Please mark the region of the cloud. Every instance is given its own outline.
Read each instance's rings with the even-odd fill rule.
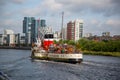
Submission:
[[[108,25],[114,27],[119,27],[120,29],[120,20],[110,19],[106,21],[106,25]]]
[[[93,35],[97,35],[95,34],[99,35],[102,35],[102,32],[110,32],[112,37],[112,35],[117,35],[115,34],[120,35],[120,30],[119,32],[120,28],[120,19],[116,19],[110,18],[106,20],[101,21],[103,20],[96,19],[92,19],[86,22],[84,26],[84,30],[83,28],[84,32],[84,34],[90,32],[88,33],[93,33]],[[89,21],[90,21],[90,22],[89,23]]]
[[[21,10],[22,15],[25,16],[35,16],[40,15],[41,11],[39,8],[39,7],[35,8],[31,8],[33,9],[27,8],[23,10],[25,11]]]
[[[99,21],[95,19],[93,19],[92,21],[91,19],[91,24],[96,25],[100,24],[99,23]]]
[[[48,14],[51,15],[49,14],[53,15],[53,13],[56,14],[54,13],[59,11],[58,10],[62,9],[62,5],[60,3],[56,3],[55,0],[51,0],[47,1],[49,0],[45,0],[41,3],[40,3],[37,5],[31,8],[27,7],[28,8],[24,8],[24,12],[22,9],[21,12],[23,15],[34,16],[42,15],[45,16]]]
[[[54,0],[51,0],[47,1],[49,0],[44,0],[44,2],[40,5],[46,9],[49,9],[53,11],[56,11],[62,8],[62,4],[58,3]]]
[[[103,25],[102,30],[103,31],[105,32],[106,31],[110,32],[112,36],[114,34],[115,35],[120,35],[120,23],[116,22],[116,19],[115,21],[113,20],[107,20],[109,21],[105,21],[107,22]]]
[[[12,4],[13,5],[17,4],[15,5],[20,5],[26,1],[28,0],[0,0],[0,11],[1,15],[0,16],[3,16],[9,13],[12,13],[8,10],[11,10],[15,8],[16,7],[10,7],[8,6]]]
[[[0,0],[0,6],[2,6],[6,4],[7,0]]]
[[[56,26],[53,28],[59,29],[57,28],[61,26],[61,12],[63,11],[65,12],[64,19],[64,24],[67,24],[70,20],[74,20],[81,17],[84,19],[84,30],[88,31],[89,32],[101,32],[106,30],[109,31],[111,30],[112,31],[120,33],[118,31],[120,23],[120,8],[119,10],[120,4],[120,0],[48,0],[50,1],[46,0],[0,0],[0,9],[1,13],[0,18],[1,23],[0,25],[0,29],[5,28],[11,28],[15,30],[15,26],[21,30],[22,30],[22,21],[24,16],[32,16],[36,18],[43,17],[41,18],[46,19],[47,23],[47,25]]]
[[[115,14],[118,15],[120,15],[119,12],[120,14],[120,8],[119,10],[120,5],[120,1],[118,0],[94,0],[96,1],[92,0],[56,0],[56,2],[61,3],[63,6],[65,10],[69,10],[70,12],[79,13],[83,11],[88,11],[99,14],[103,14],[103,16],[115,16]]]
[[[40,1],[43,2],[39,4],[39,10],[41,11],[45,11],[46,9],[46,12],[51,11],[55,12],[58,11],[66,11],[68,13],[75,13],[82,14],[80,13],[84,14],[88,11],[92,12],[93,13],[99,14],[103,14],[103,16],[113,16],[120,15],[119,12],[120,14],[120,8],[119,10],[120,4],[120,0],[95,0],[97,1],[91,0],[48,0],[50,1],[46,0]],[[5,4],[10,3],[17,4],[21,4],[30,0],[1,0],[0,2],[0,6],[1,5],[5,6]],[[35,11],[36,13],[40,13],[37,11],[38,9],[31,8],[31,10],[24,11],[26,12],[23,13],[28,14],[32,10]],[[33,13],[31,13],[32,14],[33,16]],[[38,8],[37,6],[36,8]]]
[[[4,20],[0,20],[1,24],[0,25],[0,30],[3,31],[6,29],[10,29],[14,31],[15,33],[19,33],[22,32],[22,25],[19,20],[10,19],[6,19]],[[21,20],[21,22],[22,22],[22,21]]]
[[[27,0],[11,0],[12,2],[17,4],[21,4]]]
[[[3,6],[4,6],[10,3],[19,4],[23,3],[24,2],[28,0],[0,0],[0,5]]]

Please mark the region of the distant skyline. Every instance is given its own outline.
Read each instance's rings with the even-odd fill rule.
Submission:
[[[83,19],[84,21],[83,30],[83,34],[87,33],[91,33],[94,35],[102,35],[102,32],[110,32],[111,35],[120,35],[120,11],[119,6],[120,8],[120,0],[0,0],[0,33],[3,33],[4,29],[11,29],[16,33],[22,33],[22,22],[25,16],[26,17],[34,17],[37,19],[45,19],[46,21],[47,26],[51,26],[52,27],[54,31],[60,31],[61,27],[62,13],[64,10],[64,27],[66,27],[67,23],[72,20],[79,19]]]

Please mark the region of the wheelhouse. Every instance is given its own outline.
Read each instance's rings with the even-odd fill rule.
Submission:
[[[46,48],[48,48],[50,45],[54,43],[54,35],[52,34],[46,34],[44,35],[43,46]]]

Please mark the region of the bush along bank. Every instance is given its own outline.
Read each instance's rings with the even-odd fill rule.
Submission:
[[[102,52],[90,51],[83,51],[83,54],[88,55],[96,55],[109,56],[120,57],[120,52]]]
[[[81,39],[77,41],[76,42],[72,40],[61,40],[58,42],[55,41],[55,43],[62,43],[62,44],[66,43],[70,45],[73,45],[78,49],[82,51],[83,51],[84,54],[98,55],[111,56],[119,56],[120,58],[120,40],[116,40],[102,41],[91,40],[85,39]]]

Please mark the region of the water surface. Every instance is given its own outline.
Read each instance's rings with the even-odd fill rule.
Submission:
[[[57,62],[41,60],[33,60],[30,58],[30,54],[31,54],[30,50],[22,50],[4,49],[0,49],[0,71],[4,72],[8,76],[10,80],[119,80],[120,78],[119,73],[120,75],[120,58],[118,57],[114,57],[98,56],[84,55],[83,62],[80,64],[73,64]]]

